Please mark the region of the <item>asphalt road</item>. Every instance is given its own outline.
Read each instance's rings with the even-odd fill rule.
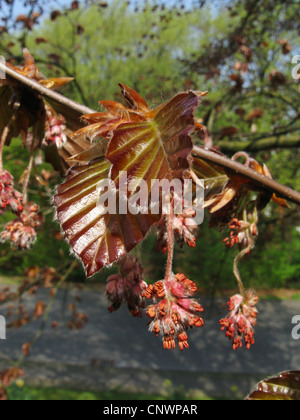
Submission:
[[[204,313],[205,327],[189,332],[190,349],[180,352],[178,348],[174,351],[163,351],[161,339],[148,331],[146,317],[139,319],[132,318],[124,308],[113,314],[108,313],[105,297],[101,291],[88,291],[80,292],[82,301],[77,308],[86,313],[90,321],[82,331],[71,331],[63,325],[69,318],[67,309],[62,317],[62,300],[64,292],[60,291],[49,316],[49,325],[33,348],[28,360],[33,362],[79,366],[112,366],[116,368],[161,370],[210,373],[251,374],[271,374],[286,370],[300,370],[300,340],[292,339],[292,318],[296,315],[300,315],[300,301],[261,301],[258,307],[259,311],[258,325],[256,329],[256,343],[250,351],[243,349],[233,352],[231,344],[220,329],[217,321],[227,313],[226,301],[216,301],[211,311],[209,301],[204,299],[201,303],[208,310]],[[18,330],[8,330],[6,340],[0,341],[0,351],[12,358],[18,358],[23,342],[31,342],[42,321],[38,320]],[[37,300],[46,299],[49,291],[40,291],[34,299],[29,299],[26,305],[33,308]],[[67,302],[72,302],[74,297],[78,292],[70,291]],[[51,327],[52,321],[57,321],[61,324],[54,331]],[[5,315],[4,307],[0,307],[0,315]],[[64,308],[69,305],[65,301]]]

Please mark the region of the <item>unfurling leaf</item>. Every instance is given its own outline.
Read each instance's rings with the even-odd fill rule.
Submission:
[[[145,116],[145,121],[139,122],[131,122],[123,124],[116,129],[107,151],[107,158],[112,164],[112,178],[117,184],[120,172],[127,171],[129,178],[138,180],[143,179],[150,187],[152,179],[156,179],[160,180],[165,179],[171,180],[175,178],[181,178],[183,171],[189,169],[189,164],[188,157],[192,149],[193,144],[189,134],[194,127],[193,111],[198,106],[198,98],[196,93],[191,92],[178,95],[166,104],[153,111],[153,119],[151,113]]]
[[[152,180],[182,178],[184,172],[190,168],[190,155],[193,145],[189,134],[195,127],[193,113],[198,104],[200,97],[206,95],[199,92],[180,93],[166,103],[151,111],[141,95],[124,85],[120,85],[127,107],[114,101],[101,101],[101,105],[107,112],[82,116],[90,125],[76,132],[73,137],[75,142],[89,139],[94,141],[89,148],[72,157],[69,161],[79,165],[72,168],[65,183],[58,187],[55,203],[57,207],[57,215],[63,230],[75,253],[80,257],[90,277],[102,268],[118,260],[125,255],[144,239],[151,226],[160,220],[160,215],[151,213],[150,208],[145,212],[134,215],[129,211],[125,214],[119,214],[119,208],[117,204],[115,214],[103,213],[103,206],[99,206],[100,195],[98,185],[101,180],[109,179],[114,182],[117,202],[120,194],[120,174],[125,171],[132,187],[127,198],[131,197],[140,186],[141,180],[147,182],[149,194]]]
[[[290,208],[288,204],[285,200],[274,195],[259,184],[233,171],[195,156],[193,156],[193,169],[199,179],[205,179],[205,206],[212,215],[211,222],[211,226],[216,226],[222,229],[234,218],[239,218],[241,212],[246,203],[249,202],[249,193],[254,192],[258,193],[257,200],[257,206],[258,210],[262,210],[271,200],[282,207]],[[236,156],[241,155],[247,159],[246,165],[257,172],[269,178],[273,178],[266,165],[262,167],[258,162],[251,158],[245,153],[235,155],[234,160]],[[217,149],[210,149],[217,154],[222,155]]]
[[[45,101],[41,96],[26,88],[19,82],[9,76],[4,79],[0,80],[0,133],[5,127],[9,125],[5,144],[9,144],[12,138],[21,135],[23,146],[26,145],[29,129],[32,127],[36,137],[41,144],[45,133],[45,123],[47,118]],[[23,51],[25,63],[23,67],[15,67],[7,62],[7,67],[15,72],[35,81],[49,89],[56,89],[72,81],[74,79],[67,77],[47,79],[39,70],[33,57],[26,48]]]
[[[43,85],[43,86],[49,89],[53,89],[53,90],[63,86],[66,84],[67,84],[74,80],[74,78],[68,77],[63,77],[59,78],[52,78],[38,81]]]

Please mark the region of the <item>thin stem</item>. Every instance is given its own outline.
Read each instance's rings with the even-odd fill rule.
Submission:
[[[243,259],[245,255],[249,254],[249,253],[253,248],[255,244],[255,241],[252,235],[248,235],[248,246],[242,251],[239,254],[235,259],[233,268],[234,274],[238,282],[238,285],[240,290],[240,294],[244,297],[245,297],[245,290],[240,274],[238,267],[239,262]],[[243,219],[246,223],[248,220],[248,215],[246,207],[243,212]],[[256,223],[258,223],[258,218],[257,216],[255,224]]]
[[[24,179],[23,184],[23,203],[24,205],[27,204],[28,194],[28,187],[31,173],[33,165],[34,159],[33,153],[30,158],[29,162]]]
[[[21,74],[1,63],[0,64],[0,70],[5,71],[6,76],[18,81],[21,85],[25,86],[30,90],[42,95],[46,98],[66,107],[69,109],[71,109],[80,116],[84,114],[94,113],[95,111],[85,106],[79,104],[69,99],[55,91],[50,90],[43,86],[39,83],[34,80],[27,77]]]
[[[24,179],[23,184],[23,203],[24,205],[27,204],[28,194],[28,187],[32,170],[34,163],[34,145],[36,137],[36,129],[33,130],[33,135],[31,144],[30,149],[30,158]]]
[[[249,168],[250,166],[250,156],[245,152],[238,152],[232,157],[232,161],[233,160],[235,161],[241,157],[244,157],[245,159],[245,163],[244,165]]]
[[[5,127],[2,133],[0,144],[0,173],[3,169],[3,151],[9,132],[10,128],[16,117],[16,113],[14,112],[11,117],[8,123]]]
[[[167,217],[167,224],[168,244],[168,255],[166,273],[165,280],[169,280],[173,273],[173,265],[174,245],[174,236],[173,223],[174,215],[173,202],[171,202],[170,205],[170,209],[169,214]]]
[[[238,267],[238,264],[241,259],[248,253],[251,248],[249,246],[248,248],[244,250],[235,258],[234,263],[233,269],[235,277],[236,277],[238,284],[241,296],[244,297],[245,297],[245,288],[242,281]]]
[[[6,360],[6,363],[7,361],[9,365],[13,365],[14,363],[15,362],[11,359],[4,353],[0,351],[0,356],[1,358]]]

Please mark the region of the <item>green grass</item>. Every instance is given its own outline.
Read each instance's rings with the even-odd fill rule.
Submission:
[[[34,388],[26,386],[20,387],[14,384],[7,389],[8,399],[11,400],[64,400],[72,401],[107,400],[163,400],[164,398],[156,395],[138,394],[134,394],[123,392],[90,392],[86,392],[56,388]]]
[[[2,286],[6,286],[10,287],[15,286],[20,286],[22,283],[23,278],[19,276],[8,276],[1,274],[0,275],[0,285]]]
[[[90,392],[85,392],[65,389],[57,388],[35,388],[27,386],[19,386],[13,383],[7,390],[8,400],[15,401],[33,400],[42,401],[54,400],[67,401],[99,401],[104,400],[108,401],[117,400],[129,401],[144,400],[180,400],[188,400],[192,399],[203,400],[210,400],[204,394],[200,394],[191,398],[180,392],[175,392],[165,396],[140,393],[139,394],[119,391]]]

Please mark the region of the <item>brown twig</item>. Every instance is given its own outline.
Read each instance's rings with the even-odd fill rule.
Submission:
[[[31,155],[26,171],[26,172],[23,183],[23,194],[22,192],[23,199],[23,203],[24,205],[27,204],[28,196],[28,187],[30,179],[32,169],[34,161],[34,157],[35,156]]]
[[[23,182],[23,203],[24,205],[27,204],[28,192],[28,188],[31,174],[34,163],[34,147],[35,137],[35,133],[34,131],[30,149],[30,153],[31,153],[29,162],[27,167],[25,176]]]
[[[168,243],[168,251],[167,266],[166,271],[165,280],[169,281],[173,273],[173,268],[174,248],[174,231],[173,226],[174,214],[173,203],[172,201],[169,207],[169,213],[167,217],[167,223]]]
[[[2,133],[0,143],[0,173],[3,169],[3,151],[9,131],[11,126],[15,120],[16,116],[16,113],[14,112],[10,120],[6,126],[5,127]],[[1,68],[0,70],[1,72]]]
[[[79,104],[64,96],[43,86],[34,80],[30,79],[23,75],[8,67],[1,63],[0,64],[0,71],[3,71],[6,76],[11,78],[25,86],[35,92],[43,96],[48,99],[58,103],[58,104],[63,105],[82,115],[96,112],[89,108]]]
[[[242,175],[251,181],[256,183],[260,186],[271,192],[275,193],[279,196],[288,200],[296,204],[300,205],[300,193],[273,180],[264,176],[249,168],[224,156],[218,154],[196,145],[193,150],[193,156],[200,158],[208,162],[216,164],[226,169]],[[68,108],[81,115],[92,113],[96,112],[95,111],[69,99],[58,93],[50,90],[41,85],[37,82],[26,77],[0,63],[0,70],[5,71],[7,76],[11,78],[44,97]]]
[[[251,169],[240,163],[230,159],[224,156],[210,151],[198,146],[194,146],[193,151],[193,157],[200,158],[208,162],[216,164],[225,169],[238,174],[242,175],[246,178],[255,183],[260,187],[262,187],[269,191],[274,193],[281,197],[290,201],[296,204],[300,205],[300,193],[269,178]]]

